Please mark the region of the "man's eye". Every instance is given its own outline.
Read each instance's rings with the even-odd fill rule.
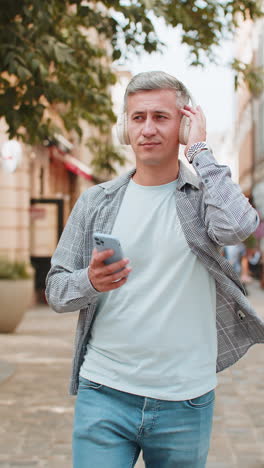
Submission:
[[[163,115],[157,115],[156,118],[160,120],[163,119],[167,118]]]
[[[142,120],[143,117],[141,116],[136,116],[132,119],[135,120]]]

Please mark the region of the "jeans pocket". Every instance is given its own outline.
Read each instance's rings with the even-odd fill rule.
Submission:
[[[215,393],[214,389],[202,395],[192,399],[186,400],[187,405],[193,408],[202,408],[210,406],[214,401],[215,399]]]
[[[99,389],[103,387],[103,384],[101,384],[91,381],[88,379],[84,378],[80,376],[79,379],[79,389],[95,389],[95,390]]]

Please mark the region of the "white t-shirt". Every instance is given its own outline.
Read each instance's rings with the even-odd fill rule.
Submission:
[[[186,241],[177,215],[175,193],[177,181],[158,186],[141,186],[131,180],[128,186],[113,228],[112,234],[119,238],[125,255],[130,259],[130,264],[133,269],[129,276],[127,283],[120,288],[100,295],[96,316],[86,354],[80,373],[83,377],[119,390],[148,397],[173,401],[194,398],[216,387],[217,336],[216,329],[216,300],[215,281],[199,260],[191,251]]]

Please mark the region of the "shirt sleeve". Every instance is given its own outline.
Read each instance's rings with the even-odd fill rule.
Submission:
[[[251,233],[255,231],[259,223],[259,217],[256,211],[251,205],[248,200],[243,194],[239,185],[234,183],[231,178],[231,172],[228,166],[219,164],[214,157],[211,151],[205,150],[196,155],[193,162],[193,166],[200,180],[201,189],[203,190],[203,199],[204,221],[210,238],[219,245],[234,245],[246,239]]]
[[[46,297],[49,304],[56,312],[70,312],[85,308],[90,304],[96,304],[99,293],[92,285],[88,276],[88,268],[83,262],[84,237],[85,233],[85,217],[83,197],[82,195],[76,203],[69,217],[57,247],[51,259],[51,268],[46,279]]]

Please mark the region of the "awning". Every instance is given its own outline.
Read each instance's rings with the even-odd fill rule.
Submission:
[[[73,156],[60,150],[57,146],[53,145],[49,147],[49,153],[50,157],[60,161],[64,164],[67,169],[68,170],[75,174],[83,177],[88,180],[93,180],[93,177],[91,169],[84,163]]]
[[[82,162],[76,158],[68,154],[66,154],[64,158],[64,163],[66,168],[70,171],[77,175],[83,176],[85,178],[89,180],[93,179],[90,168],[87,166]]]

